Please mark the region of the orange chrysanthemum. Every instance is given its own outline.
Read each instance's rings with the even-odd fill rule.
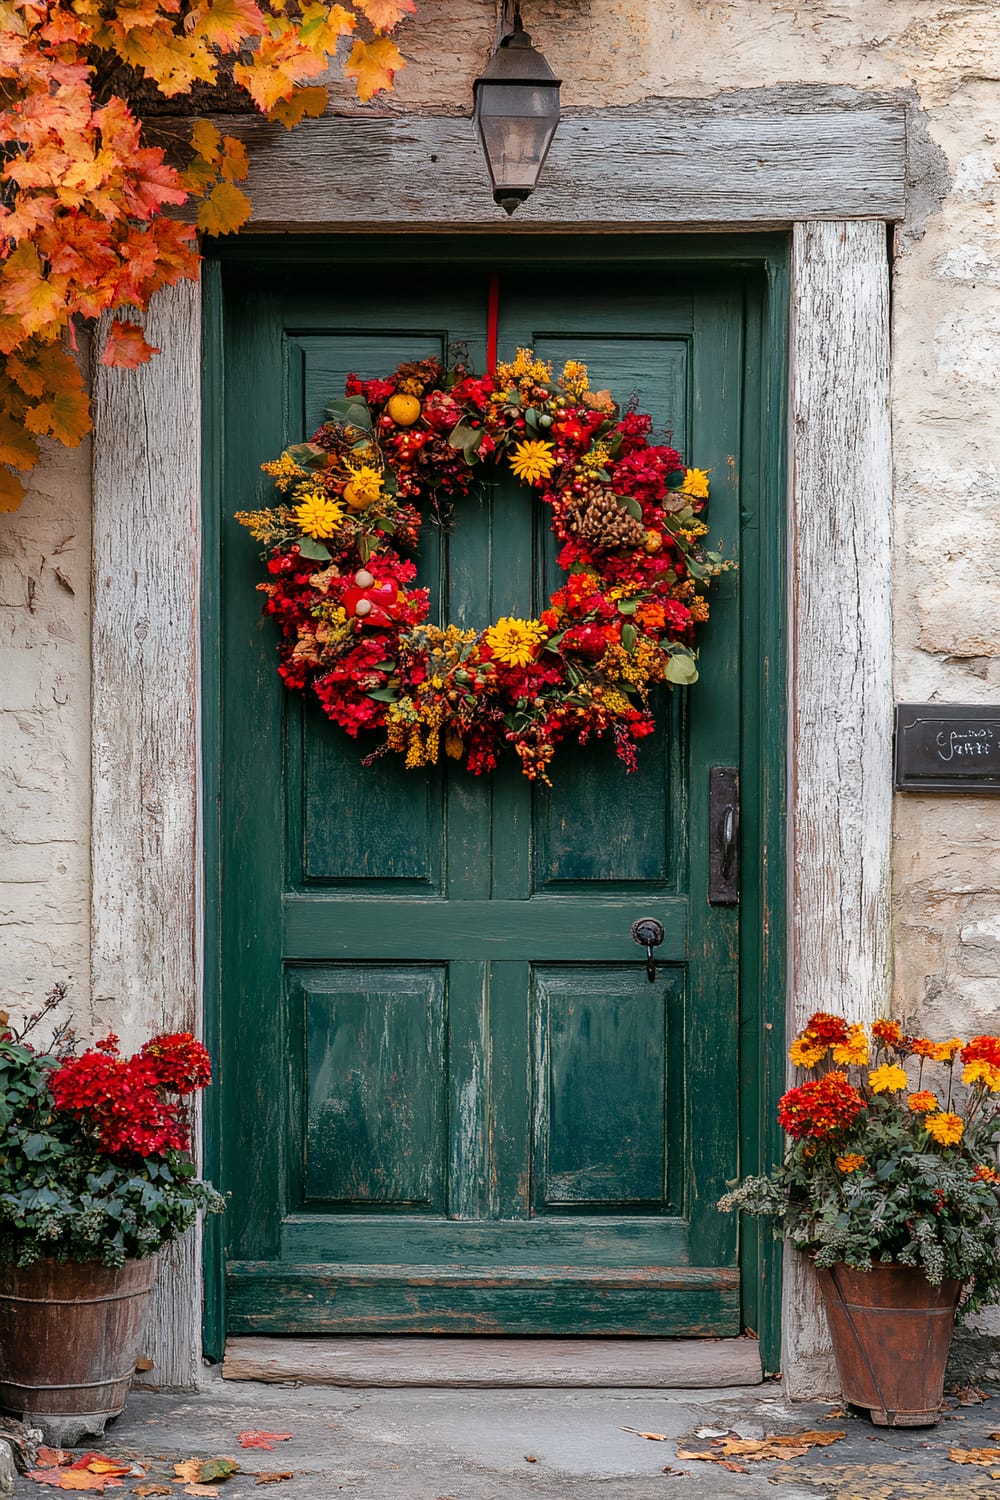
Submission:
[[[967,1064],[978,1061],[985,1061],[995,1068],[1000,1068],[1000,1037],[989,1035],[980,1035],[972,1038],[962,1049],[961,1056],[963,1063]]]
[[[951,1062],[962,1047],[961,1039],[954,1037],[935,1046],[934,1059],[940,1062]]]
[[[966,1085],[981,1083],[992,1093],[1000,1092],[1000,1067],[993,1065],[984,1058],[979,1058],[965,1064],[962,1075],[963,1081]]]
[[[921,1037],[914,1037],[909,1040],[909,1050],[913,1055],[927,1059],[935,1059],[938,1045],[929,1039]]]
[[[809,1067],[815,1066],[825,1057],[828,1050],[827,1044],[814,1042],[805,1035],[794,1040],[789,1052],[790,1059],[796,1066]]]
[[[866,1157],[852,1153],[842,1156],[835,1157],[835,1163],[838,1169],[845,1174],[849,1174],[860,1169],[866,1165]]]
[[[920,1090],[910,1095],[908,1101],[908,1109],[914,1113],[926,1113],[939,1109],[939,1102],[935,1094],[929,1090]]]
[[[902,1031],[899,1023],[883,1019],[875,1021],[871,1027],[872,1037],[885,1046],[898,1047],[902,1041]]]

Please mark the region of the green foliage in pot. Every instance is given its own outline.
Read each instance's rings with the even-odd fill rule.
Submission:
[[[131,1057],[121,1057],[114,1035],[78,1056],[67,1050],[64,1031],[49,1050],[37,1051],[24,1039],[33,1021],[20,1035],[0,1029],[0,1262],[27,1266],[41,1258],[116,1266],[128,1259],[147,1257],[188,1230],[200,1210],[220,1212],[225,1203],[211,1185],[198,1179],[189,1150],[189,1130],[184,1101],[211,1081],[206,1050],[187,1032],[154,1037]],[[59,988],[49,998],[47,1010],[62,998]]]
[[[934,1285],[953,1277],[965,1283],[961,1314],[1000,1301],[1000,1173],[997,1169],[997,1144],[1000,1133],[1000,1038],[985,1036],[939,1042],[904,1035],[897,1022],[875,1021],[870,1036],[863,1027],[819,1011],[792,1045],[791,1060],[813,1076],[781,1097],[778,1114],[789,1141],[784,1162],[765,1175],[748,1177],[720,1201],[719,1208],[775,1218],[775,1231],[825,1268],[840,1263],[865,1271],[878,1262],[920,1267]]]

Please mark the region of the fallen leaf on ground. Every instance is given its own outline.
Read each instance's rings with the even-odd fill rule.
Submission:
[[[621,1430],[651,1441],[664,1441],[668,1440],[668,1435],[664,1434],[637,1430],[630,1427],[623,1427]]]
[[[258,1430],[247,1430],[238,1434],[238,1440],[243,1448],[256,1448],[269,1450],[273,1448],[275,1442],[290,1440],[292,1435],[290,1432],[277,1433]]]
[[[668,1465],[663,1467],[661,1472],[672,1477],[684,1477],[687,1471],[679,1470]]]
[[[54,1448],[43,1445],[38,1448],[38,1467],[43,1468],[56,1467],[71,1464],[73,1455],[59,1448]]]
[[[174,1473],[184,1482],[202,1484],[225,1480],[239,1471],[239,1464],[231,1457],[204,1459],[193,1458],[174,1464]]]
[[[946,1394],[955,1398],[962,1406],[972,1406],[986,1403],[991,1399],[990,1393],[972,1384],[962,1386],[951,1386],[946,1389]]]
[[[1000,1463],[1000,1448],[991,1447],[989,1448],[973,1448],[967,1449],[951,1448],[948,1455],[949,1460],[957,1464],[968,1464],[986,1467]]]
[[[525,1455],[525,1461],[529,1463],[537,1463],[537,1458],[533,1455]]]
[[[732,1472],[747,1473],[745,1465],[733,1462],[714,1453],[689,1451],[678,1448],[676,1458],[683,1460],[699,1460],[709,1462]]]
[[[58,1473],[59,1478],[48,1481],[65,1490],[97,1492],[103,1494],[106,1489],[123,1487],[122,1479],[112,1476],[100,1475],[73,1468],[50,1471],[50,1473]]]
[[[169,1486],[154,1484],[138,1486],[133,1492],[136,1496],[145,1497],[155,1496],[170,1495],[173,1493]]]
[[[770,1434],[762,1440],[744,1440],[737,1438],[716,1439],[713,1445],[726,1457],[739,1457],[755,1461],[772,1459],[785,1461],[805,1455],[812,1447],[829,1445],[844,1438],[847,1434],[842,1430],[827,1432],[809,1430],[798,1433],[779,1435]]]
[[[219,1486],[194,1483],[183,1486],[183,1493],[193,1496],[208,1497],[218,1497],[220,1493]]]
[[[255,1484],[260,1485],[274,1483],[292,1479],[295,1475],[291,1472],[258,1472],[255,1479]]]

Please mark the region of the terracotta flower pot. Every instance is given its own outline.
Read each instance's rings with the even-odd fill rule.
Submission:
[[[110,1268],[98,1263],[76,1264],[42,1260],[29,1267],[0,1266],[0,1408],[45,1431],[46,1441],[73,1446],[84,1434],[101,1435],[106,1422],[124,1409],[145,1323],[148,1300],[156,1276],[157,1257]]]
[[[829,1270],[817,1269],[845,1401],[868,1410],[876,1426],[933,1426],[939,1419],[945,1373],[961,1282],[949,1279],[934,1287],[920,1270],[900,1265],[876,1265],[868,1273],[837,1264]]]

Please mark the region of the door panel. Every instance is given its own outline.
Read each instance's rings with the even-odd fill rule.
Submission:
[[[713,1205],[736,1170],[737,913],[705,905],[708,766],[739,763],[736,575],[725,576],[704,635],[705,676],[691,694],[662,692],[637,775],[627,777],[608,743],[559,751],[552,789],[530,785],[513,765],[481,780],[447,766],[407,773],[393,756],[360,766],[367,749],[281,688],[254,590],[259,565],[229,516],[268,495],[257,465],[313,431],[348,373],[387,375],[401,362],[464,344],[477,368],[484,366],[485,277],[411,266],[420,301],[386,295],[384,274],[355,266],[347,296],[342,266],[301,286],[263,268],[232,270],[225,300],[223,783],[223,997],[224,1179],[235,1195],[228,1219],[227,1306],[230,1331],[738,1332],[739,1318],[735,1225]],[[741,287],[628,267],[620,274],[543,268],[502,277],[500,351],[531,343],[545,359],[585,358],[595,383],[648,412],[691,461],[713,470],[712,527],[736,553],[744,300]],[[490,471],[448,527],[425,521],[418,567],[442,618],[480,628],[503,613],[536,614],[561,580],[546,511],[513,478]],[[629,933],[633,919],[650,914],[667,928],[653,985]]]

